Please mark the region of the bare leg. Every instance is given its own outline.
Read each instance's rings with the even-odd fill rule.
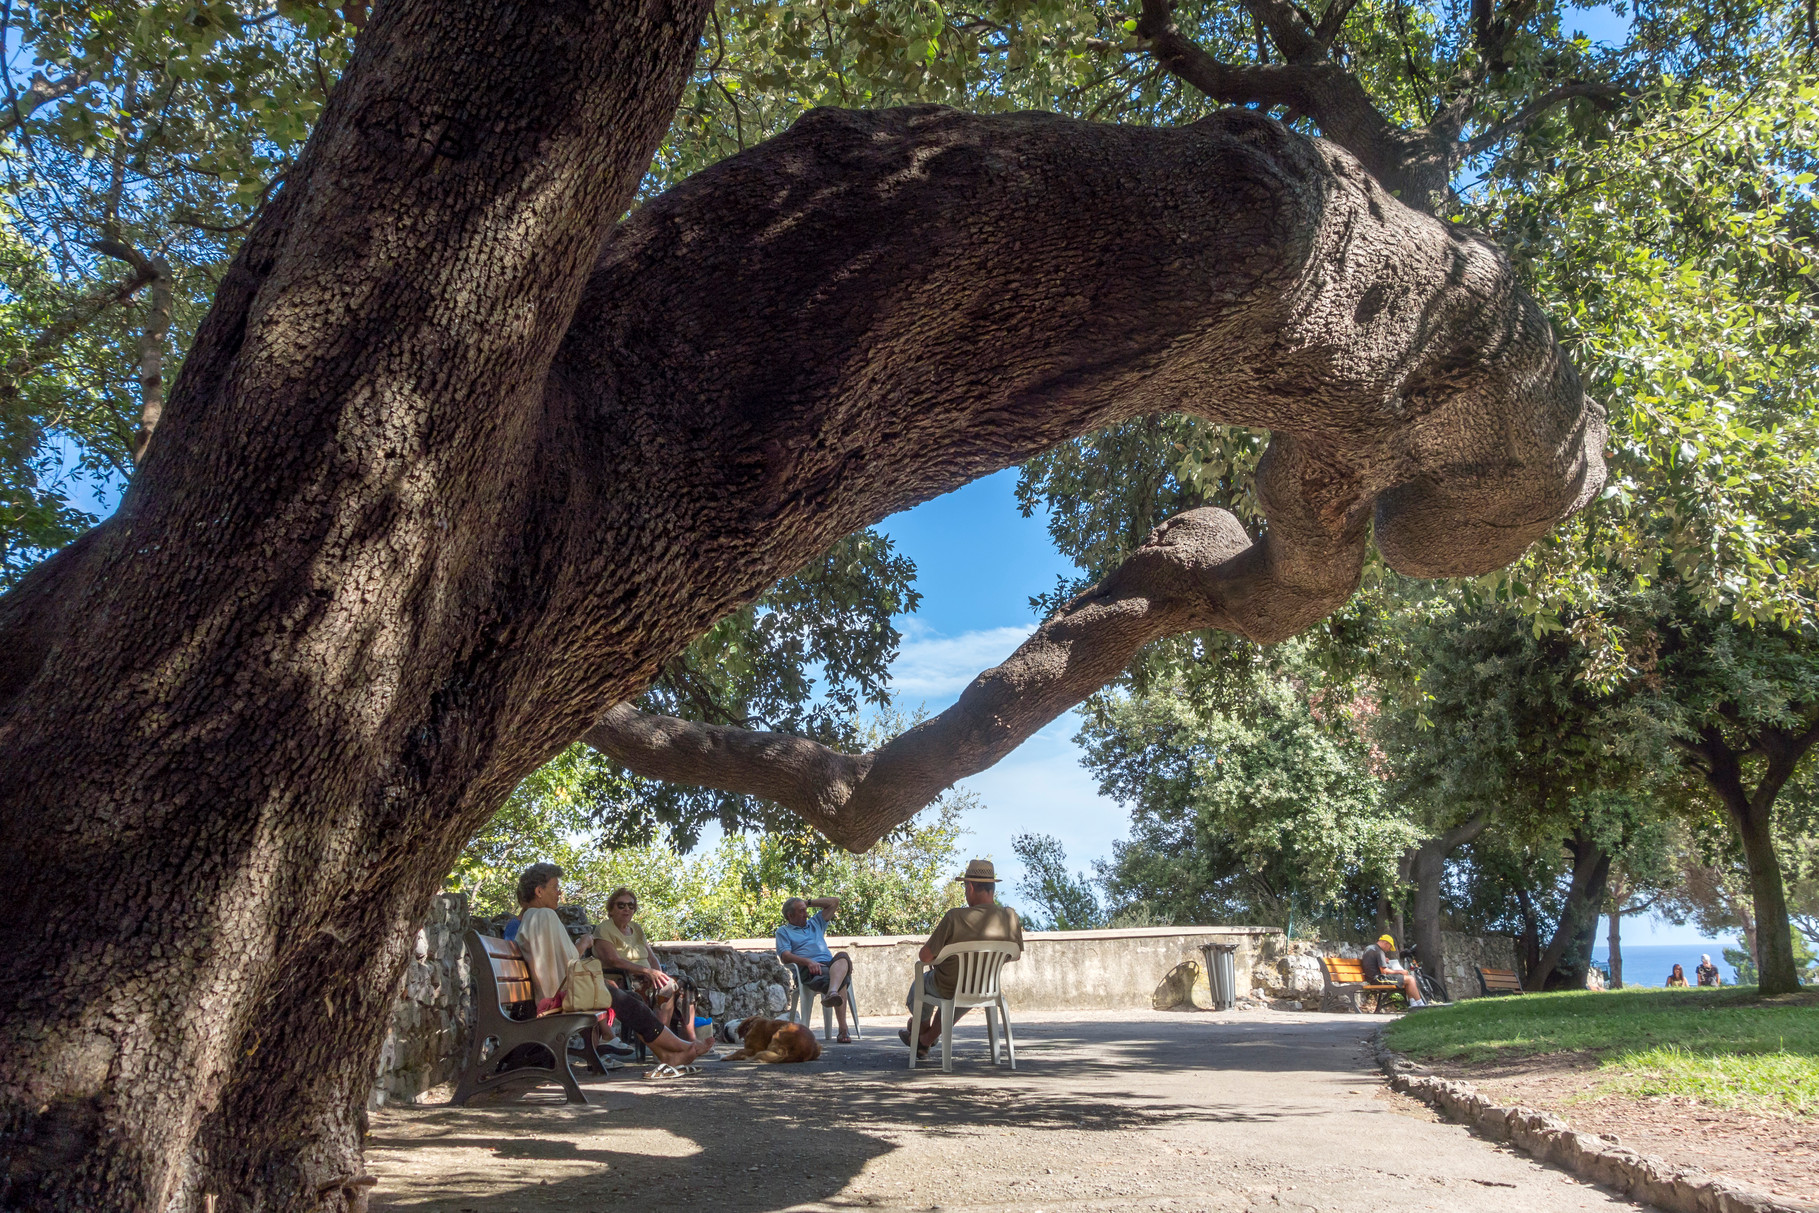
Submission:
[[[712,1041],[684,1041],[666,1028],[659,1036],[646,1044],[660,1062],[674,1066],[679,1066],[691,1063],[710,1052],[714,1046]]]
[[[837,1043],[851,1043],[848,1024],[847,1004],[844,997],[834,1005],[838,1027]]]

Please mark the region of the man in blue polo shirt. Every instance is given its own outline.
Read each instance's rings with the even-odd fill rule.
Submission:
[[[840,903],[837,898],[823,897],[811,899],[792,898],[785,902],[783,909],[784,922],[775,933],[775,947],[780,961],[801,967],[807,985],[822,994],[824,1004],[834,1007],[839,1027],[837,1043],[850,1043],[847,1013],[846,988],[851,972],[851,961],[846,953],[831,953],[826,941],[826,927],[837,912]],[[816,907],[816,912],[811,917],[809,907]]]

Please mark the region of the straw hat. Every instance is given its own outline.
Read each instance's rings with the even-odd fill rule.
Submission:
[[[964,873],[954,879],[958,883],[999,883],[992,861],[983,859],[974,859],[969,862]]]

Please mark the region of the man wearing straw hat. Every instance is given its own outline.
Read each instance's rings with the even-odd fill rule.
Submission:
[[[996,875],[991,860],[970,860],[964,873],[954,879],[964,885],[966,905],[947,911],[919,952],[922,962],[932,964],[943,949],[954,943],[981,941],[1007,941],[1022,946],[1021,923],[1014,909],[995,903]],[[940,1011],[925,999],[920,1032],[913,1017],[899,1036],[907,1046],[916,1032],[919,1056],[941,1037]],[[959,961],[951,958],[927,971],[923,976],[925,998],[951,998],[957,985]],[[913,984],[906,998],[906,1006],[915,1009],[915,991]],[[966,1008],[956,1010],[955,1020],[965,1015]]]

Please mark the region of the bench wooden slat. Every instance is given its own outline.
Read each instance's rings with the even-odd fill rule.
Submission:
[[[1484,994],[1520,994],[1525,992],[1516,971],[1481,967],[1477,967],[1477,971]]]
[[[1399,984],[1368,982],[1365,978],[1360,960],[1336,957],[1325,957],[1322,962],[1326,967],[1329,979],[1335,985],[1356,985],[1368,990],[1381,990],[1394,991],[1402,989]]]
[[[570,1036],[591,1029],[599,1019],[598,1012],[555,1012],[539,1017],[535,1015],[535,993],[527,960],[516,943],[470,930],[467,937],[468,955],[475,982],[475,1026],[467,1063],[452,1101],[457,1106],[464,1105],[473,1094],[508,1083],[545,1078],[562,1083],[570,1103],[584,1104],[586,1100],[575,1081],[570,1062]],[[501,1069],[519,1044],[536,1044],[555,1064],[545,1066],[534,1061]],[[590,1041],[585,1042],[584,1059],[597,1074],[606,1072]],[[489,1040],[496,1048],[492,1053],[485,1052]]]

